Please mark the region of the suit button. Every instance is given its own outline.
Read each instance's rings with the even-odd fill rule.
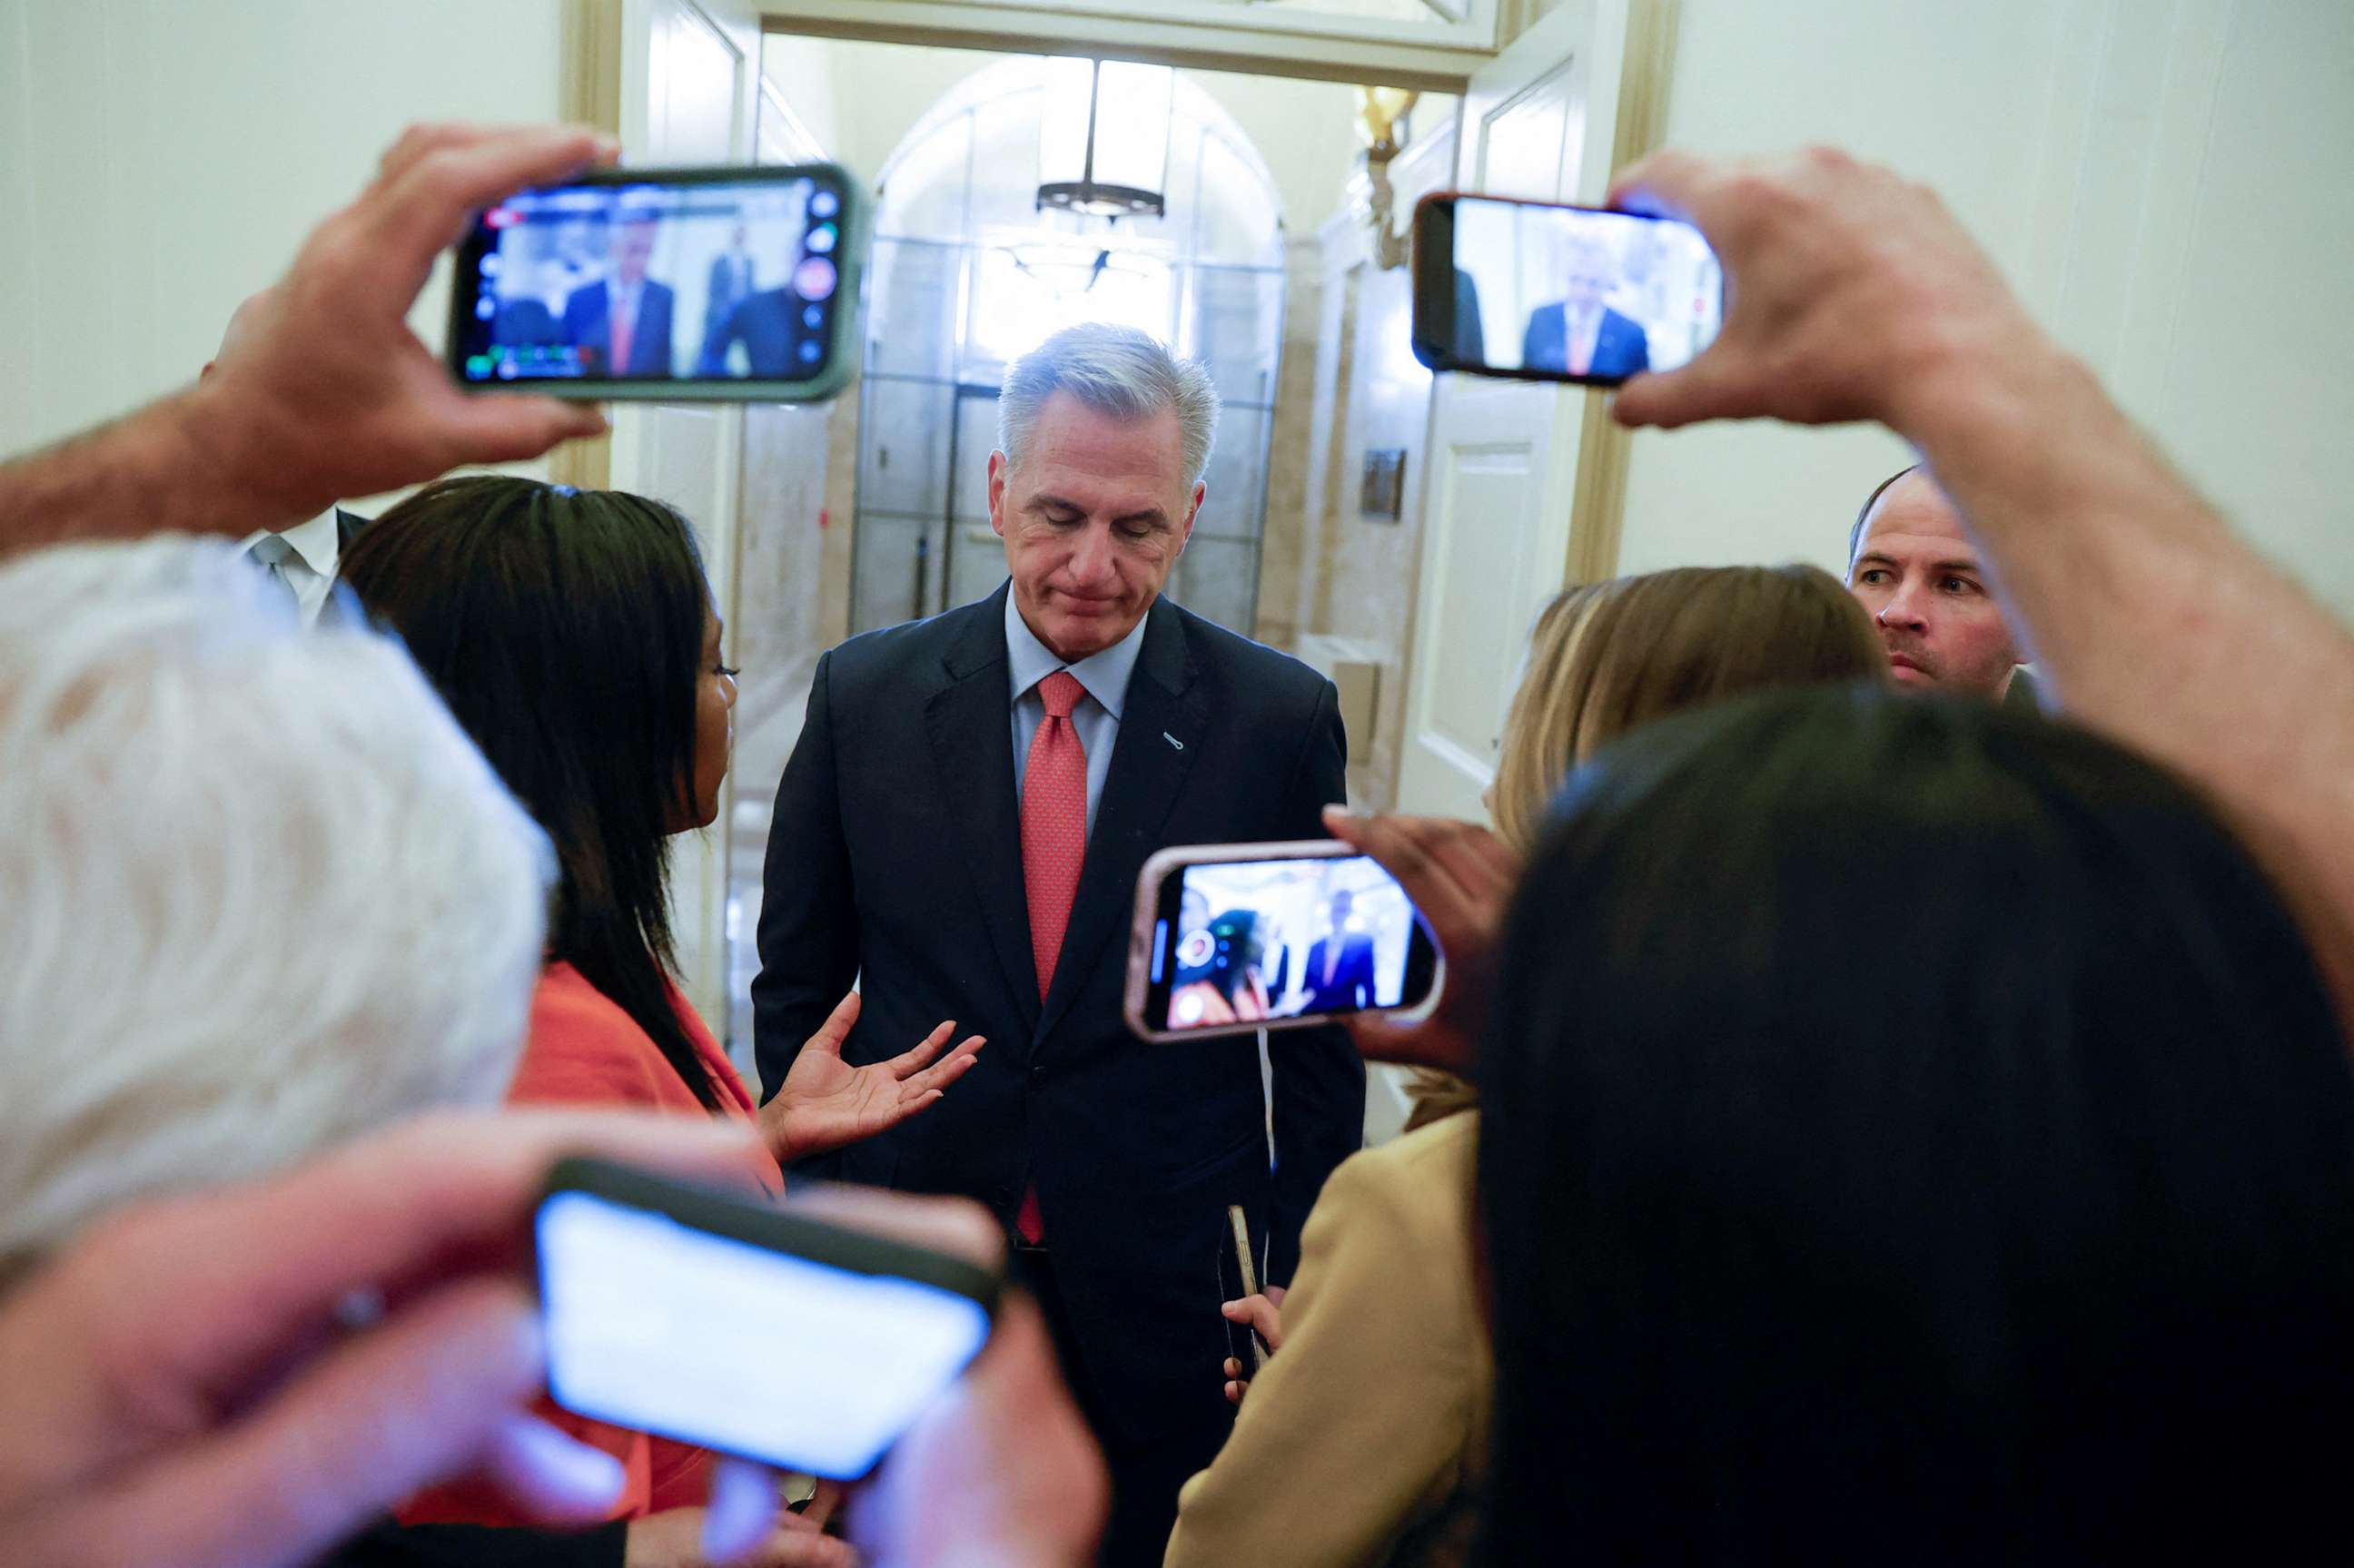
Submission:
[[[1047,1069],[1042,1065],[1034,1065],[1030,1068],[1028,1076],[1030,1084],[1034,1088],[1042,1086],[1046,1080]]]

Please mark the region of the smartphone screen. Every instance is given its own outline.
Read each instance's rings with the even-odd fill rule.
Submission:
[[[449,341],[450,367],[463,384],[483,387],[528,385],[535,390],[597,397],[815,397],[837,387],[846,374],[856,315],[859,200],[854,181],[832,164],[788,167],[602,173],[574,184],[528,190],[482,212],[457,249]]]
[[[1444,194],[1426,200],[1416,212],[1414,345],[1418,359],[1436,369],[1615,385],[1638,373],[1679,368],[1714,340],[1723,318],[1723,282],[1720,264],[1698,229],[1681,221],[1574,207]]]
[[[1403,888],[1371,858],[1359,855],[1236,860],[1180,864],[1162,878],[1147,952],[1150,970],[1144,1001],[1145,1022],[1151,1030],[1175,1032],[1416,1007],[1431,994],[1437,955]]]
[[[590,1161],[565,1161],[536,1213],[535,1226],[550,1391],[558,1405],[581,1415],[832,1479],[863,1477],[980,1351],[990,1330],[995,1277],[957,1259]]]

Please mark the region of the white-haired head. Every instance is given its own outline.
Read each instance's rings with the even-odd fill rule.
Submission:
[[[373,1126],[437,1104],[496,1102],[513,1073],[539,966],[551,861],[543,835],[505,791],[396,641],[354,627],[305,632],[228,545],[168,538],[40,551],[0,569],[0,1277],[122,1202],[271,1171]]]
[[[1010,466],[1020,467],[1038,416],[1055,392],[1067,392],[1091,410],[1121,420],[1145,419],[1170,409],[1178,417],[1186,486],[1201,482],[1213,447],[1221,404],[1209,371],[1198,361],[1175,357],[1161,342],[1135,328],[1095,322],[1064,328],[1008,366],[1001,392],[999,444]]]

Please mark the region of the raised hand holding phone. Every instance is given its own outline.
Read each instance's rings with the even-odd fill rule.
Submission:
[[[1427,1006],[1444,982],[1442,956],[1417,921],[1409,896],[1385,871],[1342,842],[1324,841],[1172,847],[1152,856],[1140,872],[1125,1006],[1129,1026],[1145,1039],[1205,1038],[1260,1029],[1285,1030],[1378,1012],[1411,1014]]]
[[[988,1336],[999,1293],[1002,1244],[981,1226],[991,1261],[831,1223],[810,1213],[673,1182],[623,1167],[579,1159],[557,1165],[534,1223],[551,1396],[574,1414],[791,1470],[845,1481],[862,1477],[978,1352]]]
[[[1427,1015],[1406,1022],[1372,1016],[1350,1021],[1352,1038],[1367,1059],[1435,1068],[1469,1079],[1474,1075],[1478,1044],[1490,998],[1503,921],[1522,866],[1517,854],[1487,829],[1470,822],[1399,815],[1357,816],[1336,805],[1326,809],[1325,824],[1335,838],[1363,852],[1384,868],[1411,895],[1420,920],[1447,958],[1447,983]]]
[[[1691,224],[1657,215],[1441,191],[1423,198],[1415,211],[1413,350],[1431,369],[1614,387],[1638,374],[1673,369],[1691,361],[1715,338],[1725,308],[1723,271],[1704,238]]]
[[[457,245],[447,346],[450,374],[471,389],[532,387],[567,397],[809,401],[829,397],[845,383],[854,358],[868,206],[858,182],[838,164],[605,170],[514,194],[480,213]]]

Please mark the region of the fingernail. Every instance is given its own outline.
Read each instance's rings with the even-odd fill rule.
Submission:
[[[623,1466],[614,1456],[586,1445],[527,1415],[511,1423],[504,1436],[507,1446],[540,1483],[572,1504],[585,1509],[604,1507],[619,1496],[628,1478]]]
[[[727,1562],[748,1552],[770,1527],[775,1516],[776,1497],[774,1488],[765,1471],[744,1464],[719,1464],[713,1467],[703,1534],[705,1555],[716,1562]]]

